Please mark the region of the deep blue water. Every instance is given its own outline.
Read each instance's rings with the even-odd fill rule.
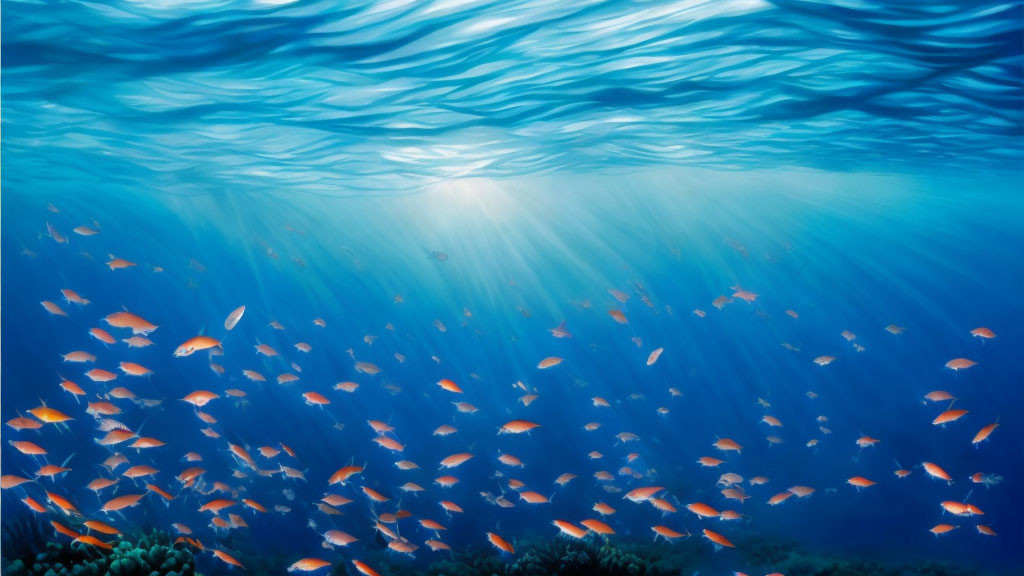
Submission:
[[[884,563],[936,561],[1011,574],[1024,570],[1023,333],[1022,29],[1022,3],[732,2],[265,4],[5,3],[3,25],[2,325],[0,411],[4,422],[44,403],[74,418],[65,429],[3,430],[2,473],[33,477],[41,462],[18,452],[7,440],[35,441],[71,473],[2,491],[4,522],[26,514],[25,495],[46,504],[44,488],[69,497],[85,516],[129,529],[185,523],[199,540],[248,562],[260,555],[390,563],[420,571],[447,555],[428,550],[417,520],[428,517],[449,527],[440,539],[456,550],[489,549],[486,531],[518,544],[557,536],[551,521],[596,518],[595,501],[614,506],[612,541],[650,541],[654,524],[689,533],[709,553],[690,574],[768,573],[744,561],[743,548],[761,538]],[[160,471],[150,480],[178,495],[168,506],[154,493],[120,516],[105,517],[88,484],[110,453],[85,406],[118,385],[162,404],[153,408],[118,399],[116,421],[167,446],[116,451]],[[180,487],[176,474],[202,465],[204,491],[217,481],[271,509],[266,515],[236,505],[248,528],[215,529],[198,507],[215,497]],[[103,318],[124,308],[159,326],[148,348],[129,348]],[[373,528],[374,516],[400,509],[411,512],[398,529],[418,549],[413,558],[390,552]],[[680,510],[670,515],[622,498],[630,489],[655,485]],[[201,333],[221,340],[223,356],[172,356],[179,344]],[[259,475],[230,453],[228,443],[248,447],[260,470],[301,469],[306,481]],[[950,391],[967,415],[943,427],[931,423],[949,404],[923,401],[934,390]],[[368,420],[388,421],[406,450],[397,455],[374,443]],[[434,484],[442,457],[470,451],[451,489]],[[743,513],[743,521],[698,519],[683,507],[695,501]],[[726,471],[744,476],[745,503],[725,500],[715,483]],[[208,425],[181,398],[198,389],[220,395],[201,410],[217,420]],[[323,549],[321,533],[333,527],[360,539],[347,548]],[[327,486],[329,475],[351,462],[366,468],[346,486]],[[315,507],[327,491],[355,500],[330,517]],[[812,486],[815,494],[770,507],[766,500],[792,486]],[[510,477],[553,499],[537,506],[519,500]],[[984,516],[943,515],[941,501],[971,502]],[[512,418],[541,424],[528,435],[495,434]],[[719,531],[738,546],[713,553],[703,528]],[[256,449],[284,442],[297,454],[266,459]],[[952,475],[952,484],[928,477],[921,462],[935,462]],[[711,445],[721,436],[743,444],[742,453],[724,455]],[[197,568],[205,574],[226,572],[224,563],[203,553]],[[93,367],[119,372],[109,384],[92,382],[83,373]],[[95,365],[62,362],[73,349],[96,355]],[[738,286],[758,297],[712,306]],[[147,378],[119,373],[126,360],[153,370]],[[223,328],[228,313],[244,304],[246,312],[233,331]],[[119,341],[106,346],[88,333],[101,326]],[[86,390],[79,400],[59,387],[65,377]],[[466,512],[447,518],[438,501],[456,501]],[[944,367],[954,357],[978,362],[959,373]],[[362,485],[392,498],[370,507]],[[975,432],[996,421],[991,438],[973,447]],[[480,492],[509,497],[513,508],[495,507]],[[129,269],[108,270],[110,254],[136,263]],[[92,303],[82,307],[60,298],[70,288]],[[970,481],[977,471],[1002,479],[991,487]],[[331,404],[307,406],[305,392],[321,392]],[[928,531],[942,522],[961,526],[939,538]],[[878,483],[859,491],[846,482],[856,475]],[[357,373],[356,360],[376,363],[380,374]],[[497,461],[502,452],[525,462],[520,470]],[[436,386],[445,377],[463,388],[460,396]],[[442,423],[459,429],[447,438],[430,435]],[[426,489],[414,496],[397,489],[410,480]],[[69,316],[49,315],[41,301],[57,303]],[[714,469],[696,464],[705,455],[726,460]],[[553,480],[566,471],[579,476],[562,489]],[[332,389],[343,380],[360,384],[354,394]],[[536,364],[550,355],[565,361],[544,371]],[[479,412],[456,413],[455,401],[471,402]],[[854,441],[866,434],[880,443],[861,450]],[[277,349],[278,358],[258,355],[259,342]],[[971,336],[979,326],[993,330],[993,340]],[[564,320],[572,339],[549,333]],[[261,372],[268,382],[246,380],[245,369]],[[273,380],[287,371],[300,380],[282,385]],[[140,491],[121,478],[117,494]],[[46,517],[75,525],[53,508]],[[401,458],[421,469],[397,470]],[[181,462],[193,450],[203,462]]]

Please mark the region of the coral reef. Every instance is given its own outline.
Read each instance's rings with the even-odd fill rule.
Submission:
[[[792,542],[779,542],[762,539],[753,539],[743,542],[741,549],[745,562],[749,565],[762,567],[766,570],[783,573],[787,576],[979,576],[981,572],[943,563],[930,561],[910,563],[880,562],[838,555],[821,554],[801,548]]]
[[[43,550],[38,553],[4,558],[10,561],[3,567],[3,576],[195,576],[194,560],[191,552],[182,546],[174,547],[165,533],[155,531],[113,543],[110,551],[80,542],[47,542]]]
[[[451,559],[432,563],[428,572],[433,576],[538,576],[542,575],[579,576],[625,575],[632,576],[675,576],[699,563],[702,552],[700,547],[685,543],[677,545],[610,543],[595,538],[579,541],[560,539],[532,542],[517,542],[519,553],[514,557],[503,558],[491,551],[464,552],[454,555]]]

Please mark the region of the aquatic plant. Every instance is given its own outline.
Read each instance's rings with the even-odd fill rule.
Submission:
[[[110,551],[80,542],[47,542],[44,550],[36,554],[17,557],[4,567],[2,576],[195,576],[194,555],[184,546],[173,546],[165,533],[154,531],[129,540],[125,539],[115,543]]]

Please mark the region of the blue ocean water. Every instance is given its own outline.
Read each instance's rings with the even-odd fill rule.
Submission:
[[[354,574],[356,559],[383,573],[438,573],[438,563],[476,550],[508,569],[530,548],[565,536],[551,522],[600,519],[595,502],[612,505],[609,542],[690,553],[674,570],[687,574],[812,573],[764,553],[795,544],[805,557],[908,567],[934,561],[995,574],[1024,571],[1021,288],[1023,284],[1022,2],[744,2],[717,2],[34,3],[6,1],[3,22],[2,322],[0,412],[5,423],[45,404],[73,419],[31,431],[3,425],[2,473],[34,479],[42,463],[7,441],[33,441],[71,471],[2,490],[4,527],[36,517],[84,531],[85,518],[113,524],[130,540],[137,531],[185,524],[208,552],[195,552],[201,574],[236,572],[208,550],[226,551],[253,572],[280,573],[300,558],[318,557]],[[102,419],[86,412],[87,403],[104,401],[122,411],[105,417],[165,446],[100,445]],[[127,310],[156,325],[145,348],[125,345],[132,332],[103,320]],[[116,478],[130,465],[152,465],[156,474],[95,493],[86,486],[96,477]],[[743,514],[738,521],[699,517],[685,507],[696,502]],[[623,496],[656,485],[672,514]],[[174,350],[198,334],[216,339],[220,346],[181,357]],[[138,505],[112,515],[100,510],[114,496],[146,493]],[[743,503],[722,495],[724,473],[740,474]],[[47,500],[47,491],[72,500],[82,516],[68,516]],[[326,549],[323,534],[333,528],[359,541]],[[217,497],[237,503],[216,516],[197,509]],[[801,485],[815,492],[770,506],[769,499]],[[513,419],[540,425],[526,434],[498,434]],[[352,499],[332,515],[320,505],[325,493]],[[219,396],[200,408],[181,400],[200,389]],[[327,479],[349,464],[363,469],[342,486]],[[397,537],[374,528],[383,514],[410,513],[389,526]],[[959,516],[943,511],[941,502],[970,503],[977,511]],[[450,471],[438,469],[442,459],[463,452],[473,457]],[[691,536],[652,543],[655,525]],[[195,465],[206,471],[188,487],[175,477]],[[489,531],[515,545],[516,555],[494,549]],[[943,426],[932,421],[949,408],[969,411]],[[718,549],[702,531],[720,533],[736,546]],[[100,465],[117,451],[130,461],[112,470]],[[96,367],[118,375],[97,383],[84,373]],[[743,445],[738,454],[713,447],[723,437]],[[152,375],[128,376],[121,362],[143,365]],[[93,354],[93,363],[66,362],[72,350]],[[950,473],[950,483],[930,476],[925,461]],[[438,536],[418,524],[424,518],[447,526]],[[149,482],[175,495],[169,503],[144,487]],[[224,321],[240,305],[246,311],[231,331]],[[62,299],[63,288],[91,301],[84,306]],[[405,446],[397,453],[374,441],[384,436]],[[529,490],[551,501],[532,505],[519,495]],[[925,400],[932,391],[947,391],[956,402]],[[248,526],[213,526],[237,513]],[[977,363],[959,371],[945,366],[958,357]],[[975,433],[995,422],[990,438],[974,445]],[[877,483],[859,490],[847,482],[858,475]],[[112,345],[90,336],[92,327],[110,332]],[[118,398],[117,386],[155,404]],[[448,489],[434,482],[446,473],[460,480]],[[28,496],[48,508],[35,514],[22,501]],[[312,406],[303,395],[312,391],[330,402]],[[67,379],[84,390],[80,398],[60,386]],[[440,501],[457,503],[464,512],[447,515]],[[937,537],[929,531],[941,523],[958,527]],[[395,428],[379,436],[369,419]],[[390,499],[372,503],[364,486]],[[435,537],[453,552],[429,550]],[[135,265],[111,270],[115,256]],[[258,449],[293,450],[267,458]]]

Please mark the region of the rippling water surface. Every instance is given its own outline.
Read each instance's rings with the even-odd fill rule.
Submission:
[[[653,2],[605,1],[173,2],[45,3],[6,1],[3,34],[5,183],[26,185],[42,175],[56,188],[139,187],[177,193],[254,188],[339,194],[407,190],[454,177],[511,177],[523,174],[670,163],[728,168],[803,166],[840,170],[979,170],[1011,168],[1021,162],[1023,5],[1019,2],[912,2],[764,0]]]

